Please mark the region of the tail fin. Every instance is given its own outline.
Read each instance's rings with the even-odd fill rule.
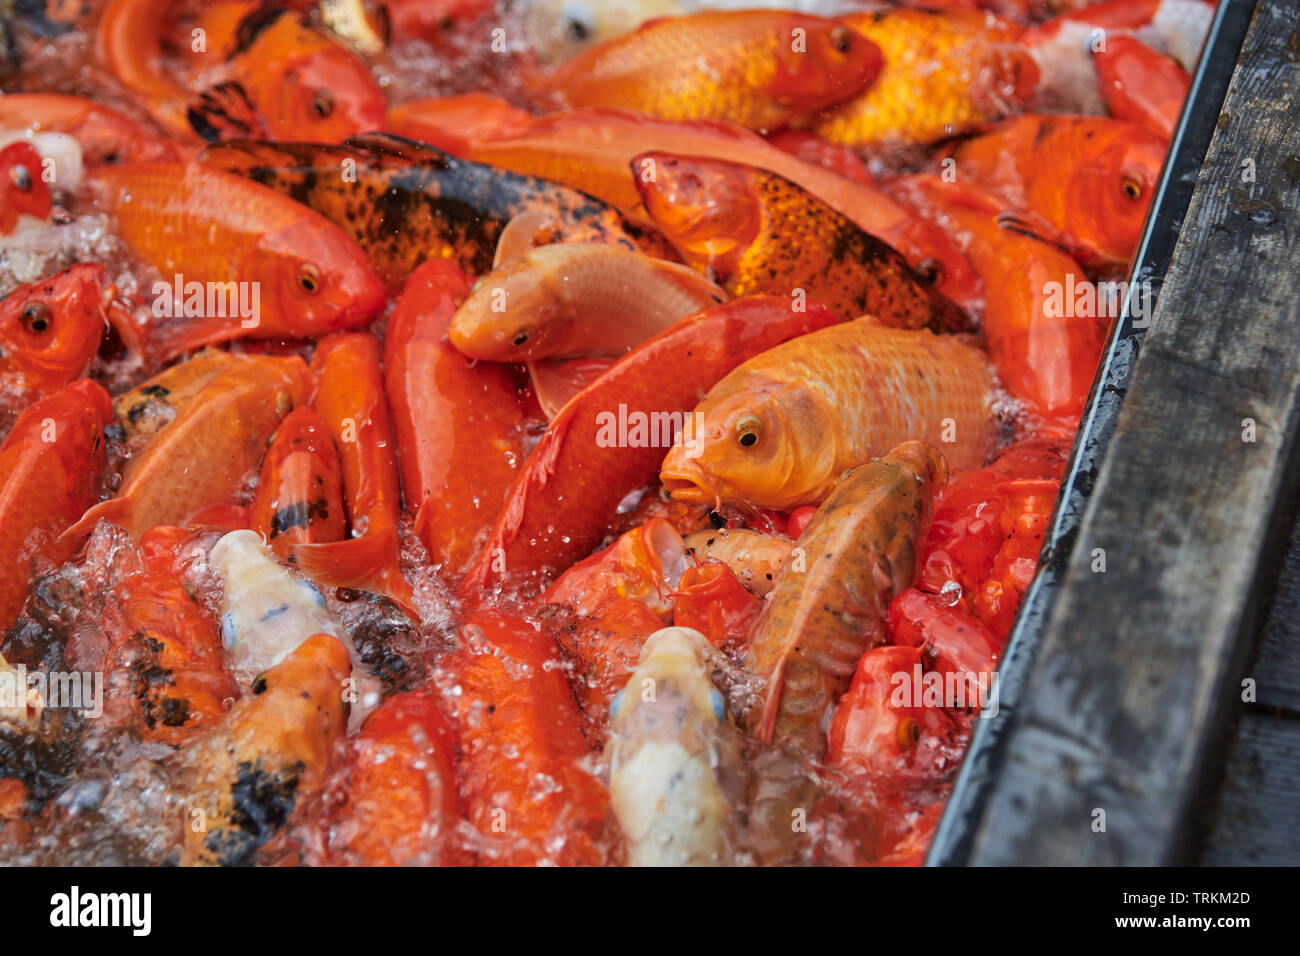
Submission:
[[[99,502],[86,511],[80,519],[62,533],[56,541],[61,546],[79,546],[94,529],[100,520],[107,520],[123,527],[135,538],[131,503],[129,499],[118,497]]]
[[[402,574],[399,566],[397,541],[394,534],[370,533],[363,537],[336,542],[296,545],[291,554],[293,564],[319,583],[332,587],[352,587],[381,594],[393,600],[414,620],[421,618],[413,605],[413,590]]]

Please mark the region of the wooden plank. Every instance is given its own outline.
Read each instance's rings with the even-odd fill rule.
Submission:
[[[1286,556],[1282,563],[1275,591],[1256,657],[1246,674],[1256,681],[1257,704],[1264,709],[1278,709],[1300,714],[1300,520],[1293,525]]]
[[[1300,264],[1300,171],[1293,157],[1300,75],[1293,62],[1300,47],[1300,11],[1291,0],[1260,0],[1247,36],[1112,441],[1103,458],[1053,605],[1045,610],[1040,646],[1015,705],[987,723],[1002,723],[1000,754],[986,772],[982,803],[967,807],[965,858],[949,853],[943,862],[1043,864],[1164,864],[1194,855],[1193,825],[1219,761],[1224,733],[1252,641],[1261,593],[1275,575],[1278,550],[1290,526],[1278,524],[1279,506],[1294,495],[1300,415],[1300,307],[1293,286]],[[1098,556],[1104,556],[1105,572],[1092,570]],[[1241,176],[1247,158],[1253,177]]]
[[[1259,865],[1295,865],[1300,859],[1300,741],[1300,721],[1293,716],[1273,716],[1256,707],[1244,716],[1239,733],[1228,751],[1223,788],[1219,798],[1215,822],[1200,861],[1203,865],[1228,866]]]

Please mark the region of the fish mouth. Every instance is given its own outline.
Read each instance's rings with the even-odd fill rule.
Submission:
[[[665,491],[672,499],[691,504],[717,504],[720,500],[717,492],[702,472],[684,467],[662,470],[660,476],[660,482]]]

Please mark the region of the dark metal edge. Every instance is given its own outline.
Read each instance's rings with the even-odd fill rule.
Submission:
[[[1101,363],[1077,433],[1040,560],[1040,568],[1023,601],[999,667],[998,707],[1000,719],[977,721],[976,730],[927,857],[927,866],[967,864],[983,805],[1004,756],[1006,735],[1015,718],[1017,703],[1035,659],[1045,623],[1057,594],[1087,503],[1117,421],[1145,332],[1227,93],[1242,44],[1256,8],[1256,0],[1221,0],[1206,40],[1135,255],[1121,320],[1117,322]],[[1139,321],[1132,314],[1134,290],[1142,289],[1141,283],[1149,283],[1153,294]]]

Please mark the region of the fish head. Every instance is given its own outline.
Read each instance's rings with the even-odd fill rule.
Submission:
[[[377,315],[385,301],[385,288],[360,246],[324,217],[313,214],[302,216],[289,225],[263,236],[250,255],[252,259],[241,272],[257,282],[259,315],[254,318],[259,324],[268,320],[277,323],[277,330],[289,336],[304,336],[356,326]]]
[[[0,301],[0,368],[18,371],[39,390],[55,388],[78,376],[94,355],[104,331],[107,303],[112,298],[106,268],[98,264],[81,264],[17,289]]]
[[[697,407],[688,426],[667,454],[659,477],[665,489],[675,499],[696,504],[737,504],[780,509],[813,502],[834,480],[835,449],[829,438],[836,432],[833,409],[799,384],[781,383],[743,372],[738,377],[725,380]]]
[[[727,723],[726,702],[710,681],[716,653],[704,635],[695,629],[674,626],[660,629],[647,637],[641,648],[638,665],[626,688],[615,696],[610,706],[611,732],[627,742],[631,739],[640,744],[655,739],[686,744],[691,736],[705,735]],[[644,694],[642,690],[651,686],[647,681],[653,682],[654,695]],[[691,750],[701,749],[705,741],[700,738]]]
[[[819,109],[849,98],[864,89],[879,73],[883,62],[882,51],[872,40],[845,23],[792,14],[783,28],[778,28],[779,41],[775,48],[775,70],[765,90],[778,104],[805,112]]]
[[[0,234],[8,234],[16,227],[18,216],[24,214],[43,219],[49,216],[52,200],[50,187],[43,177],[44,169],[41,156],[30,142],[17,141],[0,148]]]
[[[643,202],[655,224],[689,265],[718,277],[725,277],[735,272],[742,255],[757,239],[763,224],[763,208],[755,183],[756,171],[730,162],[651,152],[637,157],[631,162],[635,181]]]
[[[366,65],[333,39],[288,17],[282,17],[285,27],[254,48],[257,55],[266,57],[259,69],[260,73],[271,73],[272,82],[265,84],[258,98],[261,113],[277,137],[302,141],[336,143],[353,134],[383,128],[387,103],[377,81]]]
[[[1121,265],[1127,262],[1137,244],[1151,199],[1155,191],[1166,151],[1164,143],[1157,137],[1135,124],[1109,119],[1105,130],[1084,129],[1077,172],[1069,181],[1067,203],[1071,231],[1088,246],[1080,253],[1085,265]]]
[[[560,354],[569,336],[573,320],[572,310],[562,297],[563,274],[539,267],[538,257],[526,253],[509,260],[478,281],[452,318],[449,329],[449,339],[459,351],[472,358],[504,362],[521,362]]]

